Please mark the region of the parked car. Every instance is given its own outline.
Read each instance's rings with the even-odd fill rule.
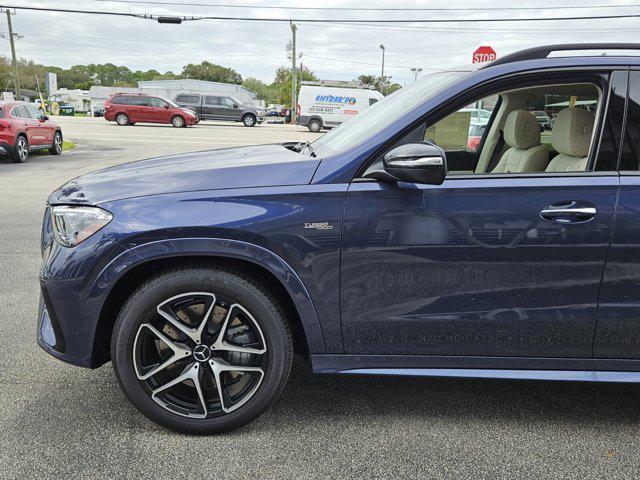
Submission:
[[[621,46],[573,45],[529,49],[489,63],[436,72],[410,84],[313,142],[294,142],[189,153],[134,162],[78,177],[50,194],[42,228],[41,298],[37,322],[38,342],[50,354],[74,365],[95,368],[111,360],[120,385],[133,404],[154,422],[182,432],[207,433],[234,430],[260,415],[285,387],[294,353],[302,356],[316,373],[634,382],[640,382],[640,337],[638,333],[640,196],[639,191],[640,57],[597,54]],[[557,114],[550,147],[541,143],[536,117],[523,108],[542,95],[556,98],[560,94],[595,103],[597,115],[582,107],[565,108]],[[465,149],[468,124],[460,120],[459,109],[493,94],[499,98],[479,149]],[[548,56],[552,51],[595,50],[593,56]]]
[[[360,113],[373,104],[384,98],[382,94],[376,90],[335,87],[330,87],[303,85],[299,90],[296,121],[298,125],[306,126],[312,132],[318,132],[323,128],[332,128]]]
[[[263,122],[267,112],[264,109],[249,105],[242,104],[240,101],[229,96],[210,94],[190,94],[180,94],[176,96],[176,103],[182,107],[191,109],[197,113],[198,117],[204,120],[221,120],[241,122],[247,127],[251,127]]]
[[[480,123],[484,122],[484,123],[488,122],[492,114],[491,110],[473,108],[465,108],[460,111],[463,112],[469,112],[471,119]]]
[[[30,152],[41,150],[47,150],[53,155],[58,155],[62,153],[63,140],[61,127],[53,122],[34,105],[26,102],[12,101],[0,101],[0,155],[9,156],[14,163],[23,163],[27,161]]]
[[[484,133],[487,123],[486,121],[480,121],[480,122],[472,120],[469,126],[467,145],[467,149],[472,150],[476,150],[480,143],[482,136]]]
[[[538,121],[540,125],[541,131],[548,129],[551,129],[551,119],[548,114],[544,111],[532,111],[532,112]]]
[[[94,107],[93,112],[93,116],[96,117],[103,117],[105,112],[105,110],[104,106],[97,106],[99,107]]]
[[[152,123],[171,124],[175,127],[185,127],[193,125],[197,123],[197,117],[192,111],[182,108],[173,102],[161,97],[142,94],[128,94],[116,93],[108,98],[104,104],[104,118],[108,121],[114,121],[120,126],[133,125],[138,122],[145,123]]]

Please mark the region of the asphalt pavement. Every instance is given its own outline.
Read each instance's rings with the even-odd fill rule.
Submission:
[[[296,364],[284,393],[264,415],[243,429],[221,436],[199,437],[180,435],[158,427],[137,412],[120,391],[110,364],[96,370],[81,369],[56,361],[36,346],[35,335],[38,288],[36,276],[40,264],[39,233],[46,197],[55,188],[71,178],[96,169],[151,156],[220,147],[316,138],[302,127],[263,125],[250,129],[233,124],[207,123],[185,129],[162,126],[117,127],[100,119],[60,118],[66,137],[77,142],[80,147],[59,157],[40,154],[20,166],[0,159],[0,479],[48,478],[73,479],[100,478],[174,478],[188,479],[231,478],[435,478],[480,479],[637,478],[640,465],[640,385],[311,375],[301,363]]]

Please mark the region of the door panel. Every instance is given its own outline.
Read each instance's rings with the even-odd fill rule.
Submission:
[[[239,120],[242,112],[238,109],[233,107],[234,103],[230,98],[226,97],[221,97],[221,103],[219,113],[221,119],[228,120]]]
[[[42,135],[39,131],[39,125],[37,120],[31,117],[27,106],[23,105],[18,105],[11,110],[11,114],[20,129],[22,129],[26,132],[28,143],[30,147],[37,147],[43,144]]]
[[[621,184],[615,225],[601,289],[597,330],[594,341],[594,358],[640,358],[640,71],[631,71],[629,75],[629,88],[626,126],[622,137],[626,85],[622,82],[618,88],[617,101],[611,103],[618,110],[610,129],[615,145],[623,141],[623,147],[620,151],[619,166],[621,173]]]
[[[448,179],[440,186],[406,184],[352,183],[346,203],[342,246],[341,300],[343,335],[347,353],[577,357],[591,357],[599,288],[609,244],[618,184],[618,175],[583,174],[563,177],[522,177],[482,179]],[[540,213],[546,206],[575,200],[596,207],[597,213],[592,220],[581,223],[559,223],[542,219]]]
[[[218,119],[219,115],[220,97],[214,96],[205,96],[203,100],[202,109],[203,118],[210,119]]]

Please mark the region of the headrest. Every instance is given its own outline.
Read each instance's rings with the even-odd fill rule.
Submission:
[[[504,138],[507,145],[513,147],[520,149],[528,149],[540,144],[540,128],[539,123],[533,114],[525,110],[514,110],[509,114],[505,123],[504,132]]]
[[[591,141],[595,117],[592,113],[583,108],[572,107],[561,110],[558,114],[555,120],[551,136],[553,148],[559,153],[576,157],[587,157]]]

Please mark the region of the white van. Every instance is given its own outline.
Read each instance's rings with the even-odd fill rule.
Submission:
[[[299,93],[297,109],[297,124],[307,126],[310,131],[317,132],[322,128],[330,128],[336,126],[352,117],[384,97],[381,93],[375,90],[302,85]]]

